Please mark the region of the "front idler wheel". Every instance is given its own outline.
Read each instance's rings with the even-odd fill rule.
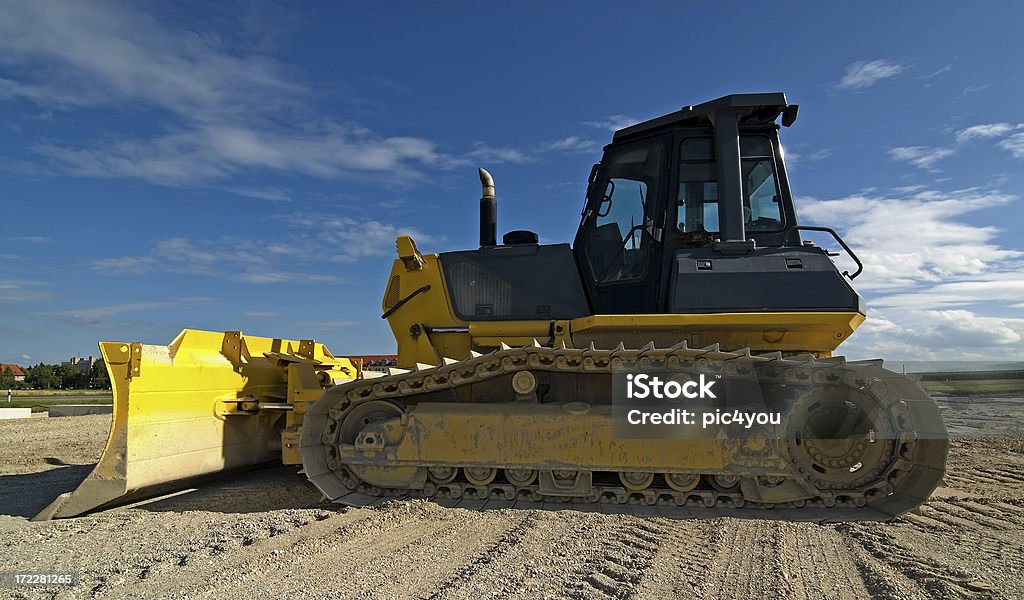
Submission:
[[[850,490],[858,488],[878,477],[893,457],[895,445],[895,429],[890,415],[870,396],[862,391],[833,386],[809,391],[793,405],[786,440],[786,447],[791,461],[801,476],[820,489],[835,490]]]

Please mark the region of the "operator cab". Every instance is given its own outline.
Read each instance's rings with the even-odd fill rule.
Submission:
[[[778,117],[786,127],[795,121],[798,106],[788,104],[783,93],[730,95],[617,131],[591,175],[586,201],[573,250],[588,299],[594,314],[643,314],[815,310],[863,310],[862,302],[823,250],[803,246],[778,136]]]

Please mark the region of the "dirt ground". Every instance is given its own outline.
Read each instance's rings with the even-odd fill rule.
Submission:
[[[451,510],[428,502],[390,502],[375,508],[350,509],[321,503],[319,495],[294,468],[277,467],[226,478],[143,504],[70,520],[34,523],[26,519],[85,476],[102,449],[110,416],[0,421],[0,571],[79,571],[81,585],[60,589],[0,589],[0,597],[290,598],[706,598],[1024,598],[1024,399],[939,399],[954,440],[945,484],[924,507],[893,522],[825,525],[745,519],[675,520],[573,512]]]

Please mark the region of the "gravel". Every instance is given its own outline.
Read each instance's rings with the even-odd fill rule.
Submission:
[[[232,476],[151,501],[75,519],[33,523],[29,517],[83,478],[101,453],[110,416],[0,421],[0,548],[7,571],[76,571],[82,582],[72,588],[2,589],[16,598],[256,598],[270,595],[297,598],[697,598],[1024,598],[1024,443],[1019,431],[1024,401],[1004,398],[970,403],[940,399],[954,438],[945,483],[925,506],[893,522],[827,525],[746,519],[675,520],[561,511],[448,509],[425,501],[392,501],[375,508],[344,508],[326,503],[295,467],[275,467]]]

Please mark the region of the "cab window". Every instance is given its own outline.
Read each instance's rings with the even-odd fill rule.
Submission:
[[[718,233],[718,171],[714,151],[714,139],[709,136],[683,139],[680,149],[679,178],[680,183],[677,198],[677,228],[682,233]],[[783,219],[770,138],[762,135],[746,135],[740,137],[741,163],[745,225],[747,232],[773,232],[782,230]]]
[[[642,277],[645,271],[651,236],[645,229],[650,217],[661,164],[661,145],[656,144],[645,147],[626,149],[604,158],[600,177],[592,188],[592,197],[588,203],[589,217],[593,222],[588,224],[585,242],[585,255],[596,281],[600,283],[630,280]]]

